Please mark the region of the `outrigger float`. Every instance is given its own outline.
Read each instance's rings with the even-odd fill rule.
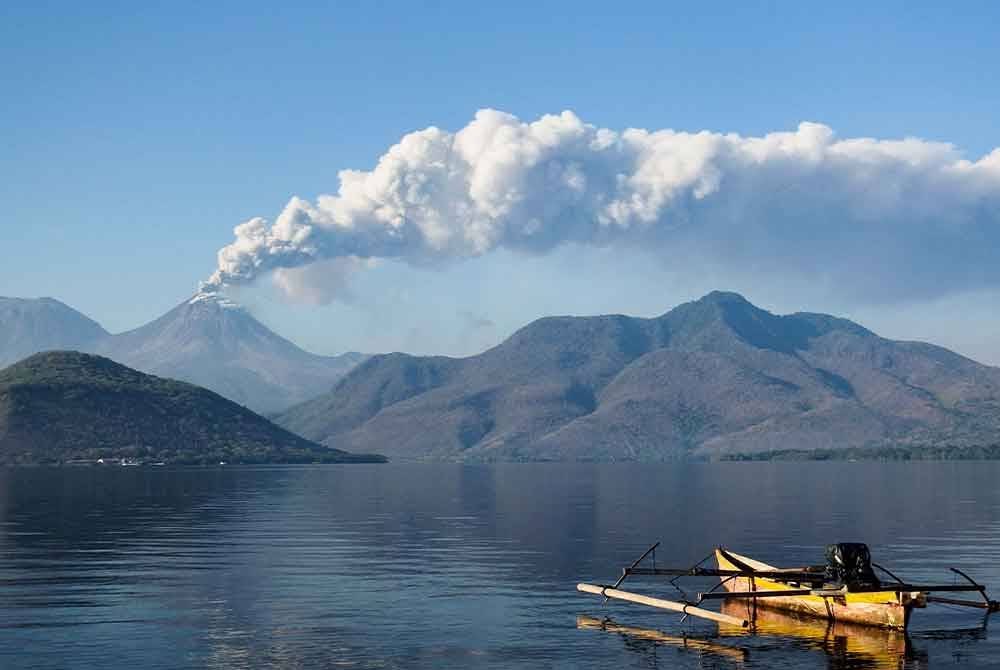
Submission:
[[[871,561],[868,546],[858,543],[844,543],[829,545],[826,550],[827,565],[786,568],[779,568],[719,547],[699,563],[687,568],[656,568],[655,555],[658,541],[627,568],[613,585],[580,583],[576,586],[579,591],[630,602],[678,612],[682,614],[746,628],[752,626],[756,607],[781,610],[809,617],[906,631],[913,608],[925,608],[929,602],[980,609],[989,614],[1000,611],[1000,603],[989,598],[984,587],[958,568],[951,568],[952,573],[966,582],[950,584],[914,584],[905,582],[887,569]],[[681,593],[683,600],[667,600],[618,589],[630,576],[670,576],[670,583]],[[686,577],[695,578],[718,577],[720,581],[709,590],[691,597],[679,587],[678,580]],[[704,608],[702,604],[715,600],[748,603],[747,618]],[[980,600],[931,595],[940,592],[979,593]],[[717,568],[702,567],[714,556]],[[651,558],[652,567],[639,567],[647,558]],[[876,569],[886,576],[884,581],[875,574]]]

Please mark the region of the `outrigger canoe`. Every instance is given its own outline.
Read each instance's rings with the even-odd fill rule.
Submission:
[[[987,598],[985,587],[960,570],[951,567],[952,572],[966,582],[959,584],[913,584],[905,582],[890,571],[871,561],[867,546],[859,543],[844,543],[827,546],[827,565],[780,568],[719,547],[708,558],[688,568],[656,568],[655,561],[656,543],[629,567],[623,569],[620,578],[612,585],[577,584],[577,590],[617,599],[669,610],[726,624],[747,627],[753,625],[755,610],[761,608],[787,611],[803,616],[899,630],[906,630],[913,609],[926,607],[929,602],[977,608],[989,613],[1000,611],[1000,603]],[[682,594],[683,600],[668,600],[620,590],[622,583],[632,575],[654,575],[671,577],[670,583]],[[678,580],[685,577],[719,577],[719,583],[693,598],[678,586]],[[714,600],[747,603],[746,618],[706,608],[701,605]],[[931,595],[936,592],[977,592],[982,600],[959,599]],[[712,556],[718,568],[701,567]],[[653,567],[638,567],[651,555]],[[886,580],[877,577],[874,568],[885,574]]]
[[[870,584],[852,589],[846,586],[827,588],[822,584],[812,582],[788,581],[749,576],[736,576],[721,581],[721,586],[726,592],[719,597],[744,593],[755,593],[757,597],[747,598],[747,602],[759,607],[792,612],[800,615],[894,629],[903,629],[907,627],[911,611],[915,607],[926,607],[926,590],[903,591],[897,590],[870,590],[881,586]],[[762,572],[778,572],[779,568],[718,547],[714,553],[719,570]]]

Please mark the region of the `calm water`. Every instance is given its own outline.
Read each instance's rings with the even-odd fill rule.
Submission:
[[[133,468],[0,470],[0,668],[178,668],[182,667],[381,668],[554,668],[995,667],[1000,657],[1000,614],[987,629],[978,611],[934,608],[916,612],[911,637],[769,620],[753,636],[623,603],[602,606],[599,598],[575,592],[576,581],[610,581],[654,540],[662,540],[658,564],[692,564],[718,543],[778,564],[817,563],[827,542],[861,540],[870,543],[876,560],[912,580],[951,581],[948,565],[965,569],[1000,591],[1000,463],[921,464],[737,463],[648,466],[352,466],[192,469]],[[634,584],[635,589],[669,596],[660,581]]]

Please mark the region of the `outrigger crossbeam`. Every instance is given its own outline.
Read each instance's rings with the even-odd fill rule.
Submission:
[[[639,576],[716,577],[754,576],[783,581],[795,581],[808,582],[814,580],[822,581],[824,574],[821,568],[795,568],[764,571],[729,570],[698,567],[690,568],[629,568],[623,569],[627,576],[635,575]]]
[[[980,591],[976,586],[966,585],[926,585],[895,584],[887,586],[856,588],[800,589],[778,590],[746,591],[742,592],[736,591],[710,592],[699,593],[699,600],[726,599],[750,599],[789,596],[802,596],[809,595],[823,597],[836,597],[845,595],[849,593],[881,593],[886,592],[897,593],[941,591],[963,592]]]

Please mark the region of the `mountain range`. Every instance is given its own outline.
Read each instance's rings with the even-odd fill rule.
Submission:
[[[36,354],[0,371],[0,464],[43,464],[125,458],[144,461],[188,464],[228,462],[382,462],[383,457],[349,453],[310,442],[275,425],[251,411],[212,392],[193,385],[141,373],[102,357],[80,353],[55,351]]]
[[[135,330],[113,335],[83,314],[52,298],[30,299],[0,298],[0,368],[37,352],[56,349],[69,349],[99,354],[146,373],[182,380],[208,388],[259,413],[273,413],[304,401],[330,389],[341,376],[366,357],[362,354],[348,353],[338,356],[320,356],[305,351],[267,328],[242,307],[216,293],[199,293],[161,317]]]
[[[374,356],[349,372],[331,391],[276,416],[276,422],[309,439],[353,451],[377,451],[397,460],[507,461],[514,460],[567,460],[600,461],[711,458],[770,450],[808,450],[934,444],[972,445],[996,442],[1000,424],[1000,371],[931,344],[887,340],[848,320],[818,313],[771,314],[733,293],[716,292],[651,319],[620,316],[542,318],[526,326],[499,345],[477,356],[462,358],[412,356],[398,353]]]
[[[29,299],[0,297],[0,369],[37,352],[56,349],[86,349],[111,335],[96,322],[77,311],[52,298]]]

